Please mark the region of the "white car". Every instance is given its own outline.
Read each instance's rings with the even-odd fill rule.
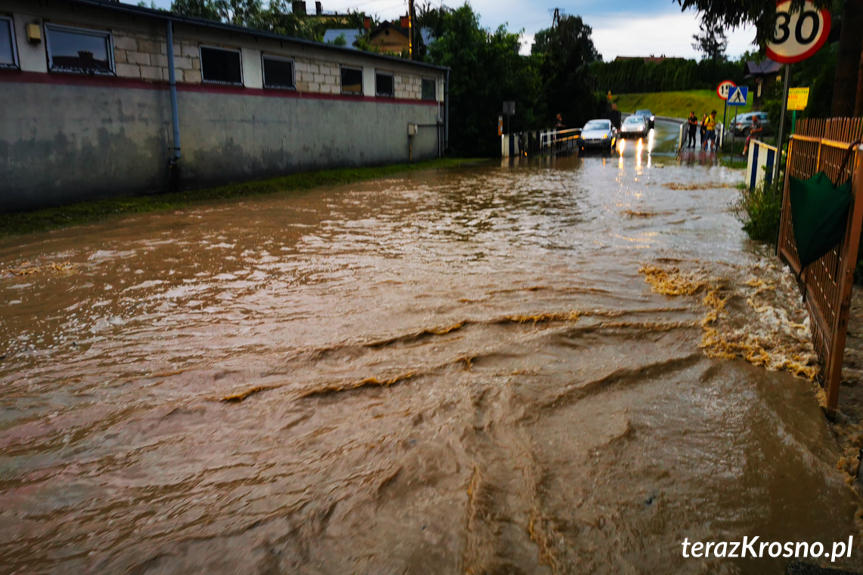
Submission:
[[[579,151],[583,152],[587,149],[599,149],[605,152],[611,152],[615,147],[617,136],[617,131],[610,119],[594,119],[587,122],[582,129],[578,143]]]
[[[649,132],[649,120],[643,116],[630,115],[625,119],[621,127],[620,134],[620,138],[633,137],[642,138],[647,136]]]

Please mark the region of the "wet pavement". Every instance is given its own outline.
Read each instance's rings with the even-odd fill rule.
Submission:
[[[843,450],[818,407],[806,318],[789,275],[747,240],[730,208],[741,176],[697,152],[679,162],[630,143],[622,156],[548,159],[416,173],[397,178],[152,214],[0,241],[0,355],[0,562],[4,572],[113,573],[782,573],[788,559],[685,559],[680,542],[734,540],[755,536],[772,541],[843,541],[858,532],[854,517],[860,503],[837,464]],[[861,568],[857,545],[846,567]]]

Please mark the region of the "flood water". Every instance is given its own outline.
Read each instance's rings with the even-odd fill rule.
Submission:
[[[685,559],[681,541],[743,540],[834,542],[856,535],[857,499],[836,467],[839,451],[816,398],[806,320],[789,274],[748,242],[730,208],[742,175],[697,156],[690,165],[629,150],[621,157],[566,158],[423,172],[360,184],[201,206],[0,241],[0,550],[0,571],[15,573],[783,573],[787,559]],[[850,566],[860,568],[856,544]]]

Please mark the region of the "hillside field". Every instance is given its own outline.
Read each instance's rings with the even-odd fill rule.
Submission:
[[[621,113],[631,113],[638,109],[650,109],[655,115],[679,118],[687,118],[690,111],[695,111],[699,119],[705,114],[714,109],[717,110],[717,117],[721,122],[723,113],[724,101],[719,98],[714,90],[693,90],[689,91],[645,93],[617,94],[612,97]],[[727,115],[730,121],[734,114],[751,111],[751,95],[746,106],[736,108],[729,106]]]

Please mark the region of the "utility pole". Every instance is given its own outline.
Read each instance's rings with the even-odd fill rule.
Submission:
[[[414,38],[414,25],[415,21],[414,4],[414,0],[409,0],[409,12],[408,16],[409,22],[409,57],[411,60],[415,59],[414,56],[415,45]]]

